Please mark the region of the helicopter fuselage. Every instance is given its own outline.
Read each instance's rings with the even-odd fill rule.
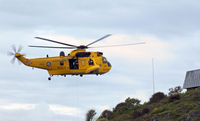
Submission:
[[[81,76],[87,74],[94,74],[99,75],[106,73],[111,69],[111,65],[103,55],[103,53],[101,52],[87,52],[83,49],[76,49],[78,50],[74,50],[71,52],[66,57],[63,51],[62,53],[61,51],[60,56],[53,57],[37,58],[30,59],[26,58],[22,55],[19,53],[18,53],[15,55],[24,65],[36,68],[44,69],[48,71],[49,75],[53,76],[54,75],[60,75],[64,76],[69,75],[79,75]]]

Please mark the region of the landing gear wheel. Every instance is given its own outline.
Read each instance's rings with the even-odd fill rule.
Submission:
[[[51,77],[48,77],[49,82],[51,79]]]
[[[80,76],[81,77],[83,77],[82,73]]]

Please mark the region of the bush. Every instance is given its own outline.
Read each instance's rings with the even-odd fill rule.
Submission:
[[[127,103],[121,102],[123,103],[119,103],[113,110],[113,112],[116,112],[123,108],[127,106]]]
[[[95,115],[96,115],[96,111],[93,109],[92,109],[88,111],[86,115],[86,121],[92,121]]]
[[[128,97],[125,101],[126,104],[127,102],[127,105],[134,105],[135,106],[140,104],[140,100],[136,99],[137,98],[132,98]]]
[[[131,110],[129,109],[137,108],[140,104],[140,100],[136,99],[137,98],[132,98],[128,97],[125,101],[126,102],[119,103],[113,110],[113,112],[117,112],[121,114],[125,112],[123,111]]]
[[[181,86],[177,86],[173,88],[168,89],[170,90],[169,91],[168,95],[171,95],[169,96],[173,95],[178,94],[182,92],[182,90]]]
[[[158,93],[153,94],[151,98],[150,99],[150,103],[154,103],[159,101],[165,97],[167,96],[165,94],[161,92],[156,92]]]
[[[153,109],[153,113],[156,113],[158,110],[158,108],[156,107]]]
[[[134,110],[133,114],[132,112],[133,119],[140,117],[142,114],[140,111],[136,110]]]
[[[104,118],[100,118],[96,121],[108,121],[108,119]]]
[[[111,119],[112,117],[113,112],[109,110],[104,110],[101,115],[100,118],[102,118]]]
[[[171,95],[169,98],[168,102],[172,102],[176,100],[179,100],[180,99],[180,95],[178,94],[174,95]]]
[[[149,113],[151,111],[147,108],[144,108],[142,111],[142,115]]]

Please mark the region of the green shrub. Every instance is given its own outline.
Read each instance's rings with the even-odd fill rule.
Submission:
[[[145,109],[142,109],[142,115],[149,113],[151,111],[147,108],[143,108]]]
[[[102,118],[111,119],[113,114],[113,112],[109,110],[104,110],[101,115],[100,118]]]
[[[128,105],[132,105],[136,106],[140,104],[140,100],[136,99],[137,98],[132,98],[128,97],[125,101],[126,104]]]
[[[86,115],[86,121],[90,121],[93,120],[94,116],[96,115],[96,111],[93,109],[92,109],[88,111]]]
[[[113,112],[116,112],[126,107],[127,105],[127,103],[121,102],[123,103],[119,103],[113,110]]]
[[[104,118],[100,118],[96,121],[108,121],[108,119]]]
[[[165,94],[161,92],[156,92],[158,93],[153,94],[151,98],[150,99],[150,103],[154,103],[159,101],[165,97],[167,96]]]
[[[140,111],[136,110],[132,113],[133,119],[140,117],[142,114]]]
[[[169,98],[168,102],[172,102],[176,100],[180,100],[180,95],[178,94],[174,94],[176,95],[171,95]]]
[[[178,94],[182,92],[182,90],[181,86],[177,86],[173,88],[168,89],[170,90],[169,91],[168,95],[171,95],[169,96],[173,95]]]

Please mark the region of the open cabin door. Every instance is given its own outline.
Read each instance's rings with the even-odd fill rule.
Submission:
[[[69,65],[70,69],[79,69],[78,59],[69,59]]]

